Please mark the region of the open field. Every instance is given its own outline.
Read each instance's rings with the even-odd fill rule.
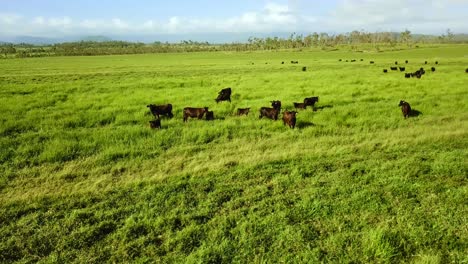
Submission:
[[[452,45],[391,52],[371,53],[314,50],[297,52],[197,53],[90,57],[60,57],[4,60],[0,65],[0,262],[17,262],[99,263],[103,262],[274,263],[320,262],[355,263],[468,263],[468,73],[468,45]],[[292,104],[310,96],[320,96],[317,111],[299,110],[296,130],[289,129],[279,121],[258,118],[258,109],[273,100],[281,100],[285,109],[293,109]],[[162,118],[162,130],[152,130],[147,126],[152,117],[145,106],[150,103],[173,103],[175,118]],[[182,123],[182,107],[208,107],[214,111],[216,121],[190,119],[187,123]],[[426,74],[420,79],[405,79],[402,72],[382,73],[382,69],[391,67],[396,59],[409,73],[425,66]],[[404,120],[398,104],[403,98],[422,115]],[[215,103],[217,92],[224,87],[233,87],[232,103]],[[249,117],[235,117],[237,107],[252,107]],[[340,63],[338,59],[357,61]]]

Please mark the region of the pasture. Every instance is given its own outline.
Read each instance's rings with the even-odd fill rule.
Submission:
[[[153,54],[89,57],[58,57],[2,60],[0,66],[0,262],[87,263],[119,262],[204,263],[301,263],[329,262],[342,263],[468,263],[468,73],[468,45],[444,45],[402,51],[363,52],[307,50],[274,52]],[[312,96],[320,96],[315,111],[298,109],[296,129],[283,125],[281,120],[259,119],[259,109],[281,99],[283,110],[294,110],[293,103]],[[150,130],[149,121],[154,119],[145,105],[173,103],[174,119],[161,118],[162,129]],[[183,123],[183,107],[207,107],[214,112],[215,121],[191,119]],[[427,73],[420,78],[404,78],[404,72],[390,70],[396,61],[410,73],[424,66]],[[403,99],[421,114],[404,119],[398,104]],[[225,87],[232,87],[231,102],[214,102],[218,92]],[[237,108],[251,108],[248,116],[236,116]]]

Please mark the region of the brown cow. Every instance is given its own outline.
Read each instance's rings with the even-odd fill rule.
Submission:
[[[160,119],[154,119],[156,120],[149,121],[150,125],[150,128],[154,129],[158,128],[156,129],[159,129],[161,128],[161,124]]]
[[[411,108],[408,102],[406,102],[402,100],[401,100],[398,106],[400,106],[404,117],[405,119],[410,116],[411,112]]]
[[[207,111],[206,114],[206,120],[214,120],[214,112],[212,111]]]
[[[187,107],[183,109],[183,121],[186,122],[187,122],[188,117],[202,119],[204,114],[207,112],[208,112],[208,107],[201,108],[197,108]]]
[[[250,108],[238,108],[237,115],[239,116],[244,115],[248,115]]]
[[[295,108],[298,109],[306,109],[307,105],[306,103],[299,103],[295,102],[293,103]]]
[[[150,109],[150,111],[158,120],[160,115],[165,115],[171,118],[173,117],[172,110],[172,104],[158,105],[150,104],[146,106]]]
[[[319,97],[315,96],[313,97],[306,98],[305,97],[304,102],[307,106],[311,106],[314,107],[315,103],[319,101]]]
[[[297,112],[295,111],[287,111],[287,110],[283,112],[283,123],[284,125],[288,125],[290,128],[294,129],[296,124],[296,116]]]
[[[230,87],[229,87],[221,90],[218,94],[218,96],[215,100],[218,104],[221,101],[227,101],[231,102],[230,95],[231,97],[231,92],[232,92]]]
[[[265,107],[261,107],[260,111],[260,115],[259,118],[262,118],[264,116],[270,119],[277,120],[280,111],[278,109]]]

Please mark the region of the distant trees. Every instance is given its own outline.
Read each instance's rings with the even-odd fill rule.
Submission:
[[[378,32],[372,33],[364,31],[353,31],[348,33],[332,35],[325,32],[315,32],[305,35],[293,33],[286,37],[251,37],[244,43],[237,43],[215,44],[190,40],[184,40],[178,43],[172,43],[157,41],[148,44],[136,42],[114,41],[106,41],[102,42],[90,41],[71,42],[42,46],[36,46],[28,44],[18,44],[0,43],[0,54],[6,58],[16,57],[20,58],[27,57],[50,56],[83,56],[125,54],[161,53],[174,52],[196,52],[229,51],[275,50],[286,49],[318,48],[322,49],[348,47],[355,50],[364,49],[392,49],[398,46],[404,46],[409,47],[414,43],[450,43],[455,42],[455,36],[451,30],[447,29],[446,34],[438,37],[430,36],[420,36],[414,37],[408,29],[400,33],[390,32]],[[468,38],[460,41],[468,42]]]

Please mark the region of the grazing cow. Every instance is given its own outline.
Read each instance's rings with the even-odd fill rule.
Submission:
[[[341,59],[337,60],[341,62],[343,60]]]
[[[183,121],[186,122],[187,122],[188,117],[202,119],[204,114],[207,112],[208,112],[208,107],[200,108],[185,107],[183,110]]]
[[[363,61],[363,59],[360,59],[360,61]]]
[[[435,67],[431,67],[431,71],[433,72],[437,69]]]
[[[391,67],[389,68],[393,71],[397,71],[398,69],[398,67]]]
[[[291,61],[291,64],[298,64],[298,61]]]
[[[319,97],[314,96],[316,97],[312,97],[306,98],[304,100],[304,104],[308,105],[306,106],[310,106],[314,107],[315,103],[319,101]]]
[[[399,67],[399,69],[401,72],[405,71],[405,67]]]
[[[427,61],[425,61],[425,64],[427,64]]]
[[[149,121],[150,127],[150,128],[155,129],[159,129],[161,128],[161,124],[160,119],[154,119],[156,120]]]
[[[159,105],[150,104],[146,106],[150,109],[150,111],[158,120],[160,115],[165,115],[171,118],[173,117],[172,110],[172,104],[160,105]]]
[[[436,66],[438,63],[438,61],[435,61]]]
[[[220,91],[217,98],[215,100],[218,104],[221,101],[227,101],[231,102],[230,95],[231,97],[231,92],[232,92],[230,87],[226,88],[225,88]]]
[[[408,64],[408,60],[405,60],[405,63]]]
[[[386,73],[389,71],[387,69],[383,69],[383,72]]]
[[[294,129],[296,124],[296,116],[297,112],[295,111],[285,111],[283,114],[283,119],[282,117],[283,123],[284,125],[288,125],[290,128]]]
[[[411,112],[411,108],[409,103],[402,100],[401,100],[398,106],[400,106],[404,117],[405,119],[410,116]]]
[[[212,111],[207,111],[205,116],[206,120],[214,120],[214,112]]]
[[[355,62],[357,60],[353,59],[352,58],[351,62]]]
[[[260,110],[260,114],[259,118],[262,118],[264,116],[268,118],[273,120],[277,120],[280,111],[278,109],[265,107],[261,107]]]
[[[278,110],[279,112],[281,109],[281,101],[277,100],[275,101],[271,101],[271,105],[273,108]]]
[[[237,115],[239,116],[244,115],[248,115],[250,108],[238,108]]]
[[[395,65],[399,64],[397,63],[399,62],[395,61]]]
[[[306,71],[307,69],[308,68],[304,66],[303,68],[302,66],[302,71]]]
[[[284,61],[282,61],[281,64],[284,64]]]
[[[306,109],[307,105],[306,103],[299,103],[295,102],[293,103],[295,108],[298,109]]]
[[[409,78],[413,75],[411,73],[405,73],[405,78]]]
[[[370,64],[374,64],[374,61],[370,61]]]

